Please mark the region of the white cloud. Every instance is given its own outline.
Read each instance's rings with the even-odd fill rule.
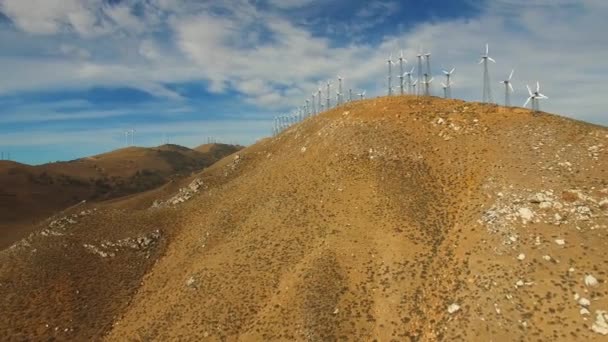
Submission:
[[[335,47],[328,38],[316,36],[290,19],[277,14],[261,12],[247,1],[204,2],[187,0],[150,0],[143,8],[143,14],[135,16],[129,8],[135,1],[128,1],[119,6],[109,7],[98,0],[50,0],[43,2],[28,0],[0,0],[0,8],[22,30],[36,34],[48,34],[59,42],[66,31],[80,35],[62,52],[82,59],[77,62],[45,57],[16,58],[0,57],[0,93],[50,89],[98,86],[132,86],[160,97],[182,99],[179,93],[166,87],[167,83],[205,81],[209,91],[220,93],[240,92],[234,97],[269,110],[284,110],[303,103],[318,86],[319,81],[341,74],[345,77],[345,91],[351,87],[356,92],[366,88],[370,96],[384,94],[386,87],[386,56],[403,48],[412,64],[419,44],[431,50],[435,74],[439,73],[440,66],[456,66],[454,96],[478,101],[481,93],[481,71],[476,62],[486,41],[490,42],[491,53],[498,62],[491,70],[496,100],[500,100],[500,78],[505,77],[513,66],[516,70],[514,84],[518,91],[513,98],[514,104],[523,103],[525,83],[540,80],[550,100],[543,104],[545,109],[603,123],[603,95],[597,89],[604,89],[603,76],[608,74],[608,68],[600,62],[608,58],[604,37],[606,3],[598,0],[576,1],[572,0],[542,1],[506,0],[484,2],[480,17],[422,24],[409,31],[384,37],[378,42],[356,43]],[[371,2],[357,16],[363,18],[393,11],[398,2],[385,3]],[[307,0],[295,0],[274,5],[289,8],[306,5]],[[96,35],[100,47],[87,43]],[[439,75],[434,90],[439,93]],[[585,61],[598,61],[593,66]]]

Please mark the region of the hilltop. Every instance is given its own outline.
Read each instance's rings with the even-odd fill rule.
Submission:
[[[199,171],[225,156],[237,151],[243,147],[221,144],[212,145],[209,152],[201,152],[177,145],[164,145],[154,148],[132,147],[124,148],[106,153],[65,162],[57,162],[34,166],[6,161],[0,161],[0,205],[7,210],[0,211],[0,249],[4,248],[14,241],[27,235],[32,224],[70,206],[77,205],[83,201],[98,201],[111,199],[146,191],[162,185],[177,177],[182,177],[195,171]]]
[[[40,227],[41,231],[0,254],[0,297],[7,314],[0,324],[0,337],[82,340],[104,337],[110,341],[137,340],[381,340],[385,341],[528,340],[572,341],[602,338],[608,317],[608,261],[605,256],[608,245],[608,128],[544,113],[451,100],[405,96],[356,101],[308,119],[276,136],[253,145],[172,186],[72,213],[63,220]]]

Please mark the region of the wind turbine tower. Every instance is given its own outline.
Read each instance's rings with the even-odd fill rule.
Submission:
[[[404,76],[405,76],[403,68],[404,66],[404,60],[406,64],[407,62],[407,61],[403,56],[403,50],[401,50],[400,53],[399,61],[400,71],[399,75],[400,83],[400,95],[404,95]]]
[[[430,84],[432,80],[431,66],[430,61],[431,55],[430,51],[425,54],[426,68],[425,89],[425,93],[426,97],[431,95],[430,88]]]
[[[330,106],[330,99],[331,93],[330,91],[331,81],[328,80],[327,83],[327,91],[326,104],[327,102],[326,110],[329,110]]]
[[[451,92],[451,84],[452,86],[451,80],[451,76],[455,70],[455,68],[453,68],[449,71],[443,70],[444,75],[445,73],[446,79],[446,83],[441,85],[445,85],[444,90],[444,97],[446,98],[450,98],[452,97]]]
[[[510,100],[510,93],[514,92],[511,82],[512,77],[514,73],[514,69],[513,69],[510,74],[508,78],[506,80],[499,82],[505,85],[505,106],[509,106],[511,105]]]
[[[357,94],[360,98],[362,101],[365,97],[366,92],[365,90],[361,93]]]
[[[424,92],[425,96],[429,96],[430,94],[430,85],[432,82],[434,78],[429,76],[426,72],[424,75],[425,82],[424,80],[424,84],[425,88]]]
[[[409,93],[413,93],[411,87],[412,89],[412,74],[414,70],[414,67],[412,67],[412,69],[408,72],[406,72],[402,75],[407,76],[407,86],[408,84],[407,91]]]
[[[317,98],[318,102],[318,111],[320,114],[323,110],[322,101],[322,93],[321,86],[319,86],[318,90],[318,94]]]
[[[418,54],[416,55],[418,64],[418,72],[417,81],[419,80],[421,83],[423,79],[422,59],[424,55],[422,53],[422,47],[420,47],[419,50]],[[419,95],[418,93],[417,95]],[[415,86],[414,87],[415,89]]]
[[[312,101],[311,104],[312,110],[312,114],[315,115],[316,113],[316,109],[315,96],[316,98],[314,91],[311,96]]]
[[[393,65],[392,57],[392,53],[387,60],[388,66],[388,96],[391,96],[392,94],[392,63]]]
[[[342,103],[342,82],[343,78],[339,75],[337,76],[338,82],[338,89],[337,94],[338,92],[337,99],[337,105],[341,105]]]
[[[413,94],[417,96],[416,90],[416,86],[418,81],[418,79],[415,79],[413,83],[411,83],[412,90],[412,94]]]
[[[349,102],[352,102],[353,101],[352,94],[352,88],[349,88]]]
[[[491,86],[490,77],[488,69],[488,61],[495,63],[497,62],[489,56],[489,46],[490,45],[486,44],[485,55],[482,56],[478,64],[483,64],[484,69],[483,84],[483,93],[482,102],[487,103],[493,103],[493,99],[491,90]]]

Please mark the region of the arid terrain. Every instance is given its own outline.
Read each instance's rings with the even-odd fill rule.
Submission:
[[[112,199],[153,189],[174,179],[205,168],[223,157],[240,149],[242,147],[222,144],[206,144],[193,149],[175,145],[164,145],[154,148],[129,147],[98,155],[66,162],[58,162],[34,166],[8,161],[0,161],[0,207],[4,210],[0,210],[0,249],[6,248],[14,242],[28,235],[33,224],[59,211],[75,205],[78,206],[83,201],[96,201]]]
[[[608,128],[544,113],[452,100],[403,96],[353,102],[308,119],[221,160],[201,172],[138,195],[78,206],[37,225],[33,234],[0,253],[0,340],[226,341],[606,341],[608,331]]]

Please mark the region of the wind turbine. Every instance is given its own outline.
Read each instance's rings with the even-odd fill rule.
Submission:
[[[455,68],[452,68],[449,72],[445,70],[443,70],[443,74],[444,73],[446,77],[446,81],[444,91],[444,97],[447,98],[451,98],[451,86],[452,84],[450,79],[452,74],[455,70]]]
[[[330,90],[331,82],[329,79],[327,82],[327,98],[326,96],[327,105],[326,110],[329,110],[330,108],[330,98],[331,94]]]
[[[530,96],[528,98],[524,104],[523,107],[527,107],[526,106],[531,99],[532,103],[532,109],[536,112],[540,111],[539,103],[538,100],[541,99],[547,99],[549,98],[541,93],[540,92],[540,84],[537,80],[537,84],[536,91],[532,92],[529,86],[527,84],[526,86]]]
[[[311,96],[312,101],[311,103],[312,109],[312,113],[313,115],[317,113],[316,111],[316,107],[315,98],[316,97],[314,91]]]
[[[125,130],[124,132],[125,136],[125,147],[128,147],[129,145],[128,137],[129,137],[130,132],[129,130]]]
[[[357,94],[357,96],[359,96],[361,100],[363,100],[365,96],[366,92],[365,90],[361,93]]]
[[[426,77],[432,77],[430,62],[431,54],[432,53],[429,52],[425,53],[426,67]],[[430,89],[428,86],[428,84],[432,81],[426,80],[425,79],[427,85],[426,90],[425,88],[426,94],[424,95],[429,96],[430,96]]]
[[[318,89],[318,94],[317,98],[318,102],[318,111],[320,114],[323,110],[322,101],[322,93],[321,84]]]
[[[505,85],[505,106],[510,106],[510,93],[515,91],[514,90],[512,86],[511,81],[511,80],[514,73],[514,69],[513,69],[510,74],[508,78],[509,79],[499,82]]]
[[[338,92],[337,101],[337,105],[341,105],[342,103],[342,82],[343,78],[339,75],[337,76],[338,82],[338,89],[337,94]]]
[[[134,142],[134,136],[136,131],[133,127],[130,131],[131,135],[131,142],[133,146],[135,145]]]
[[[305,113],[306,117],[309,117],[311,114],[310,106],[310,102],[307,98],[305,101],[306,102],[305,109]]]
[[[418,73],[417,80],[420,80],[422,83],[423,77],[422,58],[423,58],[422,47],[419,47],[419,51],[417,55],[416,54],[418,65]],[[418,93],[417,95],[419,95]]]
[[[484,68],[483,89],[483,95],[482,102],[487,103],[493,103],[493,100],[491,90],[491,86],[490,77],[488,69],[488,61],[495,63],[497,62],[489,56],[489,46],[490,45],[486,44],[485,54],[481,58],[478,64],[483,64]]]
[[[434,78],[432,76],[429,80],[429,76],[426,72],[424,75],[425,82],[424,80],[425,90],[424,92],[425,96],[429,96],[430,94],[430,85],[432,82]]]
[[[418,79],[415,79],[413,83],[411,83],[412,90],[412,94],[415,94],[417,96],[416,90],[416,86],[418,81]]]
[[[352,94],[353,96],[352,92],[352,88],[349,88],[349,102],[352,102],[353,101]]]
[[[400,51],[399,61],[400,71],[399,75],[400,83],[400,94],[403,95],[404,95],[404,83],[403,81],[405,74],[403,70],[404,62],[407,63],[407,61],[403,56],[403,50]]]
[[[394,63],[392,60],[392,53],[387,60],[388,66],[388,96],[391,96],[392,94],[392,66]]]
[[[407,76],[408,92],[408,93],[412,93],[412,88],[411,90],[412,84],[412,79],[411,77],[414,70],[414,67],[412,67],[412,68],[409,72],[405,72],[403,75],[403,76]]]

